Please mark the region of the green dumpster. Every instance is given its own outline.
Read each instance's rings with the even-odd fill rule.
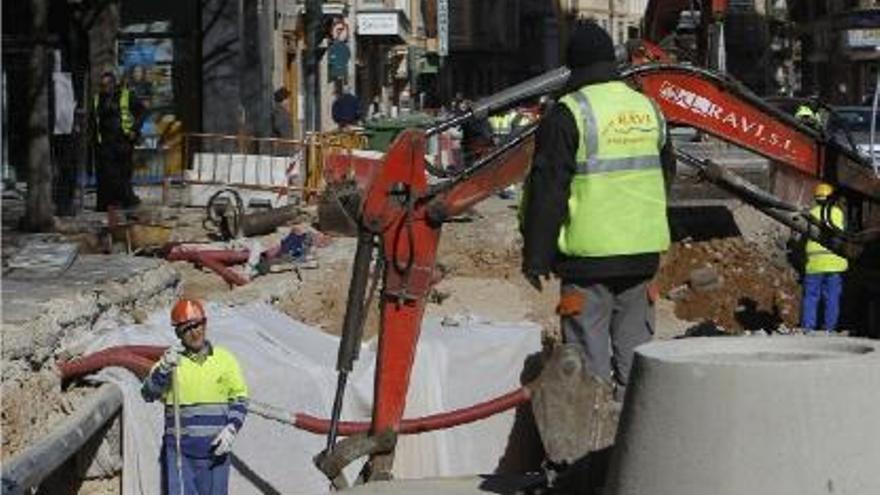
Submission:
[[[395,118],[384,118],[372,120],[365,122],[364,126],[368,139],[368,149],[382,152],[386,151],[393,140],[400,132],[408,128],[428,126],[436,120],[430,115],[419,113],[415,113]]]

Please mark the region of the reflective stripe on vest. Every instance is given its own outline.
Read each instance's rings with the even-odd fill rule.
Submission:
[[[511,129],[511,124],[513,119],[513,115],[509,112],[504,114],[491,117],[490,120],[490,124],[492,127],[495,134],[505,135],[510,133]]]
[[[565,96],[560,100],[574,116],[580,136],[576,157],[576,173],[572,181],[569,202],[569,217],[563,225],[558,238],[558,248],[565,256],[600,257],[661,252],[669,248],[670,238],[666,210],[666,196],[660,156],[665,137],[663,118],[651,100],[619,81],[586,86]]]
[[[134,133],[134,118],[130,110],[130,91],[125,88],[121,88],[119,95],[119,101],[120,121],[121,129],[124,135],[128,137],[132,137]],[[93,106],[95,115],[97,142],[102,143],[102,138],[100,130],[100,115],[98,111],[99,105],[99,95],[95,95],[93,101]]]
[[[847,270],[848,266],[848,261],[844,258],[835,254],[823,246],[819,243],[812,240],[808,240],[805,247],[807,256],[805,272],[809,274],[824,273],[839,273]],[[830,216],[831,224],[841,230],[845,229],[844,215],[842,210],[836,206],[830,207]],[[822,221],[822,206],[814,206],[810,212],[813,217],[818,220]]]

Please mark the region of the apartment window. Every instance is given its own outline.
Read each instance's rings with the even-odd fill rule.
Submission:
[[[630,25],[629,27],[628,25],[628,40],[631,39],[639,39],[639,27],[634,25]]]

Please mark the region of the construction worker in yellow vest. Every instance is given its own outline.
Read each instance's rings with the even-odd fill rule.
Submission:
[[[510,128],[510,135],[516,135],[523,130],[529,126],[534,120],[530,114],[523,110],[517,109],[514,113],[511,119]]]
[[[521,227],[524,237],[523,272],[528,281],[539,290],[551,273],[561,278],[561,295],[557,310],[561,318],[563,340],[581,348],[587,365],[598,377],[615,385],[615,397],[621,401],[628,379],[635,347],[650,340],[654,330],[654,309],[650,283],[659,266],[660,255],[670,244],[666,199],[666,173],[674,173],[675,158],[666,136],[665,120],[652,100],[620,81],[613,44],[607,32],[592,21],[580,22],[572,32],[567,50],[567,63],[572,73],[567,94],[546,111],[537,131],[535,155],[522,198]]]
[[[496,138],[502,138],[506,136],[510,133],[510,128],[511,120],[509,111],[501,114],[495,115],[489,117],[489,123]]]
[[[797,109],[795,115],[796,118],[803,123],[815,129],[820,129],[822,124],[818,114],[807,104],[802,104]]]
[[[105,211],[109,205],[126,208],[135,206],[141,202],[134,192],[132,184],[133,168],[132,157],[134,145],[140,138],[140,130],[146,110],[138,98],[133,97],[132,92],[123,85],[118,85],[114,71],[108,70],[102,74],[99,92],[93,98],[93,125],[96,150],[97,211]]]
[[[801,326],[807,334],[817,328],[819,308],[823,309],[823,329],[831,335],[836,329],[839,317],[841,296],[843,287],[842,273],[848,269],[848,263],[846,259],[835,254],[817,242],[808,239],[805,248],[806,263],[805,268]],[[833,192],[832,185],[821,183],[816,186],[814,194],[816,204],[809,213],[816,219],[841,230],[845,230],[845,220],[843,211],[835,205],[827,204]]]
[[[515,135],[533,121],[529,115],[515,108],[509,110],[502,114],[496,115],[489,118],[490,124],[493,130],[496,140],[502,140],[510,136]]]
[[[206,339],[207,317],[202,305],[196,300],[180,299],[171,310],[171,322],[183,348],[175,346],[169,348],[154,367],[143,383],[142,394],[147,401],[162,399],[165,404],[165,430],[161,457],[163,485],[162,493],[166,495],[227,495],[228,489],[230,455],[235,437],[241,429],[248,411],[248,390],[235,356],[223,347],[214,345]]]

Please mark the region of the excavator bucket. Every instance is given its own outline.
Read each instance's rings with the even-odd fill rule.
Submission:
[[[339,235],[356,236],[362,200],[364,192],[378,170],[384,165],[384,153],[367,150],[343,150],[326,153],[323,165],[323,176],[327,185],[318,200],[318,212],[319,226],[322,231]]]
[[[613,391],[610,383],[595,376],[586,367],[580,350],[574,344],[558,345],[546,360],[539,376],[530,387],[532,394],[532,408],[536,423],[548,460],[559,466],[568,466],[576,464],[589,456],[608,448],[613,444],[617,427],[618,413],[613,405]]]
[[[351,181],[347,181],[328,185],[319,197],[317,206],[318,222],[320,230],[325,233],[346,236],[353,236],[357,235],[361,196],[361,192],[358,188],[357,184]]]

